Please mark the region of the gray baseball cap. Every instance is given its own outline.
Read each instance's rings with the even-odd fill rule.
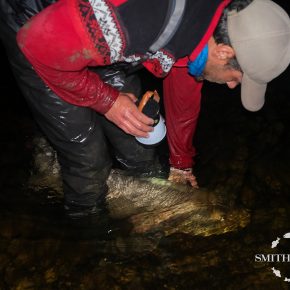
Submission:
[[[241,84],[241,98],[243,106],[250,111],[257,111],[264,106],[267,83],[282,73],[288,66],[290,62],[290,20],[288,14],[278,5],[270,0],[255,0],[240,12],[232,11],[228,14],[228,31],[231,44],[235,51],[237,59],[243,72],[243,76]]]

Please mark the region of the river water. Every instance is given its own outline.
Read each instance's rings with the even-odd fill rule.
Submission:
[[[37,192],[30,189],[26,185],[31,172],[31,139],[35,131],[35,125],[23,100],[20,93],[15,87],[12,76],[7,76],[1,83],[2,106],[0,118],[1,138],[0,162],[1,166],[0,183],[0,290],[41,289],[73,289],[77,290],[102,289],[220,289],[289,289],[289,283],[284,279],[290,276],[290,265],[286,262],[257,261],[257,254],[288,254],[290,243],[282,236],[290,231],[289,219],[290,173],[290,114],[289,83],[289,72],[269,85],[265,107],[258,113],[247,113],[241,106],[237,90],[230,91],[222,86],[210,85],[205,86],[200,120],[195,140],[199,153],[195,170],[200,185],[211,190],[219,190],[231,194],[236,204],[250,211],[250,223],[245,227],[233,232],[205,237],[189,235],[178,231],[172,235],[159,237],[146,236],[130,237],[127,222],[112,220],[105,213],[94,225],[73,223],[63,216],[61,201],[50,188]],[[278,239],[279,243],[272,249],[272,242]],[[272,268],[280,272],[280,277],[275,275]]]

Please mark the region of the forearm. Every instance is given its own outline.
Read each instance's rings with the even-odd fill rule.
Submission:
[[[98,74],[89,70],[88,67],[93,66],[104,65],[100,56],[97,63],[97,58],[90,46],[81,39],[67,14],[67,7],[64,2],[58,2],[50,6],[31,19],[30,21],[21,28],[17,35],[17,41],[20,48],[35,70],[50,89],[67,102],[80,106],[90,107],[104,115],[113,105],[118,95],[118,91],[105,83],[101,80]]]
[[[53,91],[60,97],[67,102],[78,106],[89,107],[102,114],[105,114],[113,105],[119,94],[118,90],[103,82],[98,74],[85,68],[81,71],[70,72],[68,71],[57,71],[40,65],[35,61],[29,59],[36,71],[49,88]]]
[[[196,151],[193,145],[193,138],[196,129],[200,108],[201,88],[203,83],[196,82],[194,78],[187,74],[187,68],[173,68],[168,76],[164,79],[164,101],[166,117],[167,133],[167,137],[170,153],[170,164],[176,168],[191,168],[193,165],[193,158],[196,153]]]

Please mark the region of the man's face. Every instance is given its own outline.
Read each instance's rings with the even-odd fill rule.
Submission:
[[[226,64],[220,64],[209,62],[207,62],[206,66],[202,75],[199,79],[198,77],[197,80],[205,80],[216,83],[221,84],[227,84],[229,88],[233,89],[234,88],[241,83],[242,77],[242,72],[238,70],[235,70],[228,65]]]
[[[201,77],[197,78],[197,80],[208,80],[208,81],[220,84],[227,84],[229,88],[233,89],[239,84],[241,83],[242,77],[242,72],[236,68],[237,69],[233,68],[234,64],[233,60],[235,56],[235,52],[234,52],[233,48],[228,45],[222,44],[217,44],[213,38],[214,37],[210,37],[208,44],[209,52],[207,62],[203,73]]]

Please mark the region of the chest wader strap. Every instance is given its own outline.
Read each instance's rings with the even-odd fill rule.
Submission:
[[[173,1],[169,1],[169,5],[167,14],[165,22],[157,38],[154,42],[150,47],[149,49],[149,53],[152,54],[156,53],[160,48],[165,47],[172,38],[180,25],[185,8],[186,4],[186,0],[171,0]]]
[[[142,63],[155,53],[161,48],[165,47],[175,34],[180,25],[185,10],[186,4],[186,0],[169,0],[169,5],[165,22],[159,34],[156,39],[153,43],[149,48],[148,52],[138,61],[132,63],[130,67],[127,71],[127,75],[132,73],[138,70],[142,67]]]

